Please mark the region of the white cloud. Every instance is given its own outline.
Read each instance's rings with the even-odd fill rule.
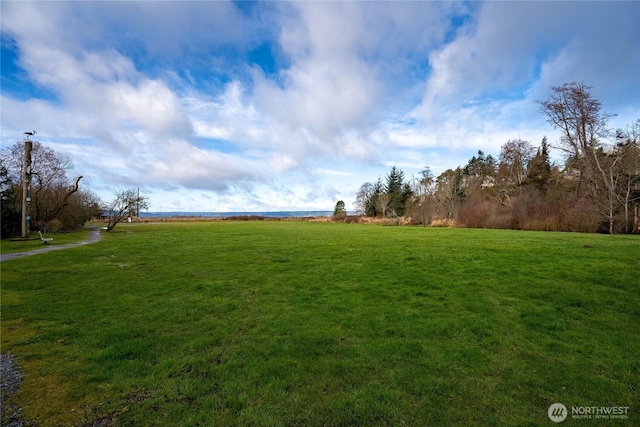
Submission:
[[[269,117],[262,113],[257,111],[246,94],[246,89],[241,82],[235,80],[226,84],[221,94],[217,96],[211,96],[200,93],[192,93],[183,98],[182,102],[192,121],[196,136],[206,138],[222,139],[232,141],[239,146],[252,147],[270,147],[274,140],[270,131],[273,124]]]
[[[622,15],[611,12],[610,4],[560,2],[543,4],[532,2],[489,2],[482,4],[473,23],[460,29],[458,37],[430,54],[429,59],[434,72],[427,78],[423,100],[409,116],[417,119],[418,128],[400,129],[390,135],[402,146],[444,146],[479,149],[495,153],[510,138],[522,137],[537,144],[542,135],[554,133],[539,113],[536,100],[548,98],[550,87],[573,81],[584,81],[595,86],[594,94],[603,101],[604,110],[622,106],[616,99],[621,88],[633,86],[631,74],[620,68],[638,69],[640,54],[629,54],[629,47],[637,43],[640,32],[632,22],[638,10],[637,5],[620,5],[622,9],[629,9]],[[623,98],[626,104],[630,99],[627,93]],[[640,88],[634,98],[639,100]]]
[[[236,185],[243,181],[252,181],[264,176],[265,172],[264,168],[259,168],[254,161],[243,157],[207,150],[200,149],[183,140],[172,140],[166,142],[163,146],[158,148],[154,160],[147,165],[152,182],[173,184],[189,188],[219,191],[226,191],[232,184]]]
[[[392,77],[400,75],[414,65],[412,56],[426,55],[426,48],[444,37],[449,25],[443,18],[454,8],[447,4],[423,3],[406,5],[402,9],[387,3],[336,3],[329,5],[321,3],[302,2],[294,4],[286,17],[280,37],[283,52],[291,60],[291,66],[280,72],[281,83],[256,75],[254,92],[257,105],[292,133],[302,136],[307,143],[306,149],[301,150],[304,155],[319,153],[357,159],[370,159],[379,153],[373,140],[364,145],[361,140],[371,135],[382,118],[394,113],[390,110],[395,98],[413,90],[414,83],[394,84]],[[304,144],[297,139],[292,139],[291,144]]]
[[[548,96],[549,87],[571,81],[591,83],[605,110],[617,113],[621,127],[638,116],[640,54],[637,49],[640,31],[635,22],[640,7],[637,2],[499,2],[477,3],[433,2],[312,2],[237,4],[229,2],[2,2],[2,36],[15,42],[19,77],[41,95],[5,91],[9,67],[3,66],[2,120],[2,141],[12,141],[27,129],[37,128],[42,138],[72,156],[77,169],[101,190],[124,185],[143,185],[157,200],[154,209],[250,210],[333,207],[337,197],[348,201],[362,183],[387,173],[389,165],[399,165],[409,175],[428,165],[436,172],[462,164],[478,149],[495,155],[506,140],[519,137],[537,144],[542,135],[552,133],[534,102]],[[272,53],[275,71],[249,61],[253,48],[266,45]]]

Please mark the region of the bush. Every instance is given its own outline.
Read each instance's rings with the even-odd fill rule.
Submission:
[[[566,230],[561,231],[567,231],[591,233],[597,232],[603,225],[602,216],[598,211],[595,205],[589,200],[585,198],[575,199],[572,198],[565,201],[564,206],[566,208],[563,220],[563,225]]]
[[[511,206],[511,228],[541,231],[560,231],[560,226],[558,216],[553,214],[559,209],[554,207],[554,203],[546,200],[544,194],[538,190],[530,188],[523,190],[523,192],[513,199]]]
[[[458,216],[458,221],[461,226],[472,228],[486,228],[494,212],[494,209],[490,201],[477,201],[469,198],[463,205]]]
[[[63,228],[63,226],[62,222],[58,219],[54,219],[49,221],[42,227],[42,230],[45,234],[50,233],[56,233],[60,232]]]
[[[347,217],[347,212],[343,210],[336,213],[332,216],[332,220],[335,222],[344,222]]]
[[[458,225],[455,219],[445,218],[434,218],[431,222],[430,226],[435,227],[441,227],[445,228],[450,227],[457,227]]]
[[[361,223],[362,217],[363,216],[355,215],[347,215],[342,222],[351,224],[352,223]]]

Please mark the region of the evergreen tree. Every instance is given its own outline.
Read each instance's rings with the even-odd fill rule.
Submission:
[[[409,184],[404,182],[404,172],[395,166],[393,166],[387,176],[386,192],[389,196],[390,203],[389,204],[389,210],[399,216],[404,215],[408,202],[413,194],[413,192]]]
[[[10,180],[8,170],[4,165],[0,165],[0,196],[1,200],[0,237],[5,238],[11,237],[19,235],[21,220],[20,213],[15,207],[15,194],[13,184]]]
[[[497,169],[497,161],[492,155],[485,155],[483,151],[479,149],[477,156],[473,156],[462,170],[464,178],[465,196],[480,195],[484,193],[484,188],[493,184]]]
[[[414,191],[409,183],[404,183],[403,188],[401,202],[401,211],[400,215],[404,216],[408,212],[410,211],[410,204],[412,199],[414,195]]]
[[[375,217],[379,215],[383,215],[385,212],[380,212],[377,206],[378,204],[378,200],[379,196],[385,192],[384,186],[380,177],[379,177],[377,181],[373,184],[373,190],[366,207],[367,207],[365,214],[368,216],[372,216]]]
[[[529,163],[526,183],[530,184],[542,192],[546,192],[551,174],[551,168],[548,145],[546,136],[544,136],[536,154]]]

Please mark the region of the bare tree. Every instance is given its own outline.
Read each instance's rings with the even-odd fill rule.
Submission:
[[[31,223],[38,227],[44,232],[48,231],[53,223],[69,206],[70,201],[79,190],[79,185],[82,175],[71,181],[66,173],[73,167],[70,158],[36,141],[29,141],[30,145],[19,141],[0,152],[0,157],[7,170],[6,180],[14,187],[15,200],[26,200],[23,196],[25,189],[16,183],[22,182],[26,165],[22,158],[30,157],[31,161],[28,167],[30,184],[27,191],[30,198],[30,209]],[[77,217],[80,226],[91,217]],[[31,149],[30,156],[25,155],[25,149]],[[79,224],[70,224],[74,228]]]
[[[32,150],[31,154],[32,160],[31,168],[32,184],[32,192],[36,192],[46,187],[51,184],[59,183],[68,184],[67,171],[71,169],[73,165],[70,158],[44,145],[37,141],[32,141]],[[2,156],[10,174],[9,176],[13,182],[20,182],[23,172],[24,143],[17,142],[3,151]]]
[[[623,162],[625,151],[612,148],[606,152],[601,149],[597,155],[600,159],[595,162],[597,169],[597,177],[600,178],[601,185],[597,192],[603,196],[597,198],[597,202],[601,205],[606,214],[609,234],[613,234],[615,229],[614,225],[615,215],[617,209],[619,205],[619,199],[618,191],[623,175],[621,166]]]
[[[112,231],[116,226],[120,222],[125,218],[134,215],[141,210],[146,210],[149,208],[149,204],[146,198],[139,196],[136,190],[131,189],[127,189],[116,192],[114,200],[105,206],[105,210],[108,215],[108,220],[107,231]]]
[[[57,227],[51,227],[52,222],[55,224],[61,223],[58,218],[60,214],[68,204],[71,196],[79,191],[79,182],[84,177],[78,176],[73,185],[69,186],[60,184],[48,186],[40,189],[37,193],[37,197],[35,201],[37,215],[35,217],[34,224],[45,233],[53,230]]]
[[[376,207],[378,211],[378,212],[382,212],[383,218],[386,218],[386,214],[390,204],[391,200],[391,196],[386,192],[382,192],[384,193],[379,194],[376,200]]]
[[[618,130],[616,136],[617,141],[616,145],[616,149],[624,154],[620,165],[622,172],[622,178],[620,181],[620,187],[619,196],[624,207],[624,232],[631,233],[640,233],[640,127],[640,118],[626,131]],[[631,212],[633,210],[634,218],[633,224],[630,219]]]
[[[91,191],[85,188],[80,188],[77,192],[71,195],[68,199],[64,208],[56,217],[59,222],[60,228],[64,230],[72,230],[81,228],[85,224],[88,219],[94,218],[98,218],[102,212],[102,207],[103,203],[97,195]]]
[[[557,87],[553,87],[551,97],[547,100],[538,102],[541,107],[541,112],[547,117],[547,121],[555,128],[561,130],[562,134],[561,141],[562,145],[558,148],[566,153],[576,164],[581,175],[582,181],[587,183],[594,199],[597,195],[598,150],[601,146],[600,139],[608,135],[607,122],[612,115],[601,111],[601,102],[591,96],[592,87],[576,82]]]
[[[431,171],[430,167],[426,166],[423,170],[420,171],[420,177],[412,179],[412,191],[414,199],[413,208],[412,210],[413,216],[417,214],[419,218],[420,224],[426,225],[430,224],[434,213],[436,185],[435,177]]]
[[[374,186],[369,182],[365,182],[360,188],[356,194],[356,199],[354,203],[354,209],[358,214],[363,215],[369,214],[370,209],[369,209],[374,192]]]
[[[380,177],[374,184],[368,182],[362,185],[356,196],[355,207],[356,205],[356,211],[368,216],[377,216],[379,213],[377,200],[380,194],[385,192],[384,186]]]
[[[501,147],[500,157],[500,166],[505,168],[508,172],[509,178],[516,187],[522,185],[527,175],[527,165],[533,157],[536,150],[528,141],[518,140],[510,140]]]
[[[562,131],[561,149],[567,153],[581,174],[579,184],[586,183],[592,200],[600,207],[608,224],[609,234],[614,232],[615,213],[620,206],[620,181],[624,174],[622,166],[626,152],[603,142],[611,133],[607,127],[608,119],[614,115],[601,112],[601,103],[591,95],[592,86],[587,86],[582,83],[568,83],[561,86],[552,88],[552,95],[548,100],[540,102],[542,112],[554,127]]]
[[[464,196],[463,179],[463,170],[459,167],[454,170],[449,169],[440,174],[436,179],[437,187],[436,194],[436,199],[441,210],[441,217],[448,219],[452,219],[457,217],[459,207]]]

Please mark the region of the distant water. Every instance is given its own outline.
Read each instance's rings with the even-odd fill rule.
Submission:
[[[333,211],[293,211],[249,212],[178,212],[141,212],[140,217],[160,218],[181,217],[201,217],[224,218],[239,216],[259,216],[273,218],[304,217],[309,217],[332,216]]]

